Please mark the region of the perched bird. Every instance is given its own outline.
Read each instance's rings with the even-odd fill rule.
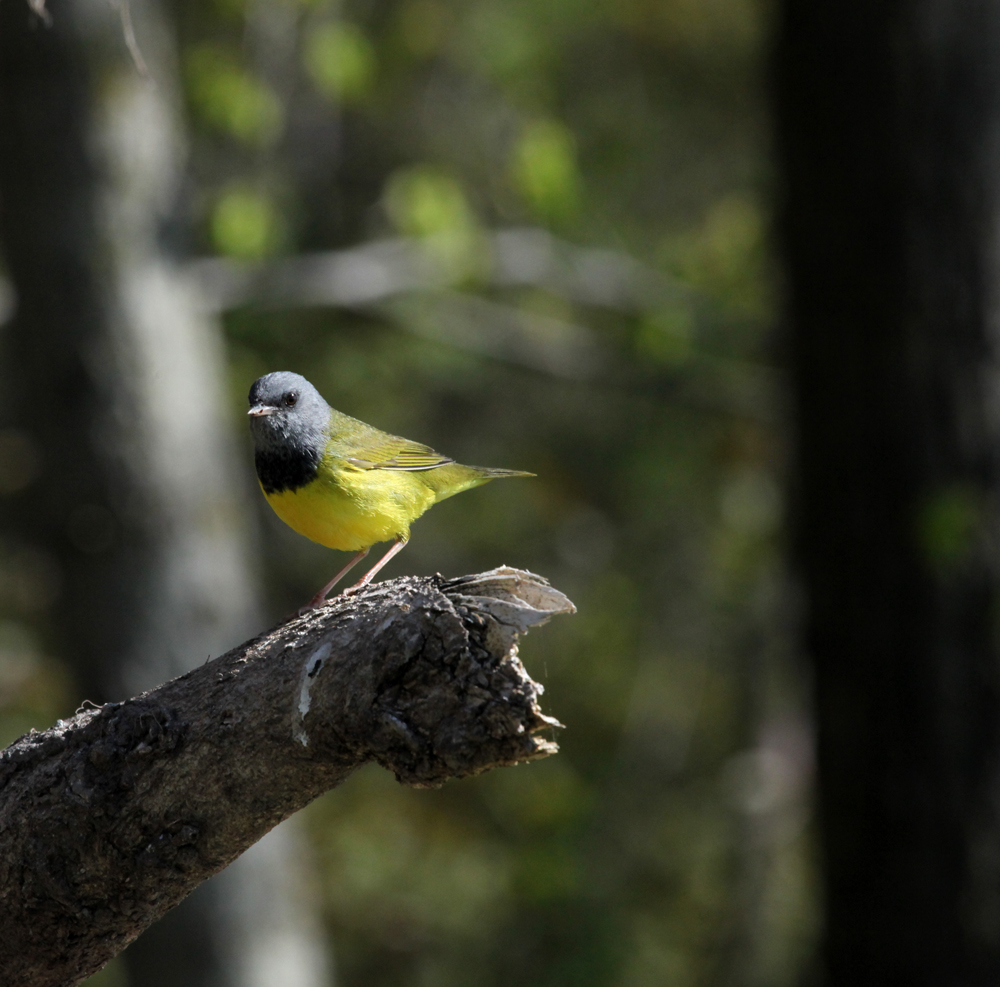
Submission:
[[[264,496],[277,515],[296,532],[329,548],[357,553],[309,603],[312,608],[379,542],[392,540],[394,544],[354,587],[365,585],[408,543],[410,525],[433,504],[496,478],[534,476],[526,472],[461,465],[423,444],[386,433],[331,408],[310,382],[292,372],[273,372],[256,380],[249,391],[249,418],[255,449],[255,468]]]

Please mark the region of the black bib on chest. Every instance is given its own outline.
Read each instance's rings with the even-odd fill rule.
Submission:
[[[255,452],[255,464],[256,472],[265,493],[270,494],[296,490],[308,484],[317,476],[320,456],[316,450],[296,449],[280,452],[271,450]]]

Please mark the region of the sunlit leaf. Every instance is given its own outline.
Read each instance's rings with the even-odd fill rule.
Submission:
[[[526,126],[515,146],[511,166],[512,176],[515,186],[524,200],[541,219],[557,222],[572,218],[579,209],[581,193],[574,137],[566,126],[555,120],[536,120]]]
[[[636,344],[640,354],[658,363],[668,366],[683,363],[694,354],[694,313],[685,305],[652,310],[644,314],[640,320],[637,331]]]
[[[376,75],[376,55],[372,44],[357,25],[342,21],[333,21],[317,28],[305,39],[304,58],[306,69],[318,89],[330,98],[340,102],[348,102],[360,99],[370,91]]]
[[[441,171],[428,166],[419,166],[394,173],[387,184],[385,202],[389,217],[401,232],[416,236],[426,236],[442,232],[471,229],[475,225],[474,216],[463,189],[457,180]]]
[[[217,203],[211,217],[211,235],[213,244],[220,253],[243,259],[258,259],[273,253],[281,242],[281,226],[280,217],[274,203],[265,195],[248,187],[237,186],[224,193]]]
[[[458,281],[475,274],[481,266],[483,249],[481,233],[472,208],[461,185],[454,177],[430,166],[419,166],[395,172],[389,179],[384,198],[386,211],[392,222],[402,233],[421,238],[429,254],[437,261],[446,280]]]
[[[199,115],[209,124],[248,144],[266,145],[274,141],[280,132],[283,115],[281,103],[271,89],[240,66],[227,52],[213,45],[200,45],[190,52],[186,61],[186,76],[191,100]]]

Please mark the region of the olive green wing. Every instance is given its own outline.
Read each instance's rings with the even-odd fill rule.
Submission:
[[[433,491],[437,502],[496,478],[534,475],[526,472],[461,465],[424,444],[386,433],[340,413],[334,413],[330,450],[347,469],[364,470],[378,470],[421,473],[420,482]]]
[[[453,459],[440,454],[428,446],[407,439],[382,433],[377,436],[367,437],[368,441],[357,442],[351,450],[352,454],[345,457],[347,464],[366,471],[371,469],[412,472],[430,470],[453,463]]]

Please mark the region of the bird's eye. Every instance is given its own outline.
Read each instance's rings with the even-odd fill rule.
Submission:
[[[293,407],[297,402],[299,396],[296,391],[290,391],[283,396],[283,403],[288,407]]]

